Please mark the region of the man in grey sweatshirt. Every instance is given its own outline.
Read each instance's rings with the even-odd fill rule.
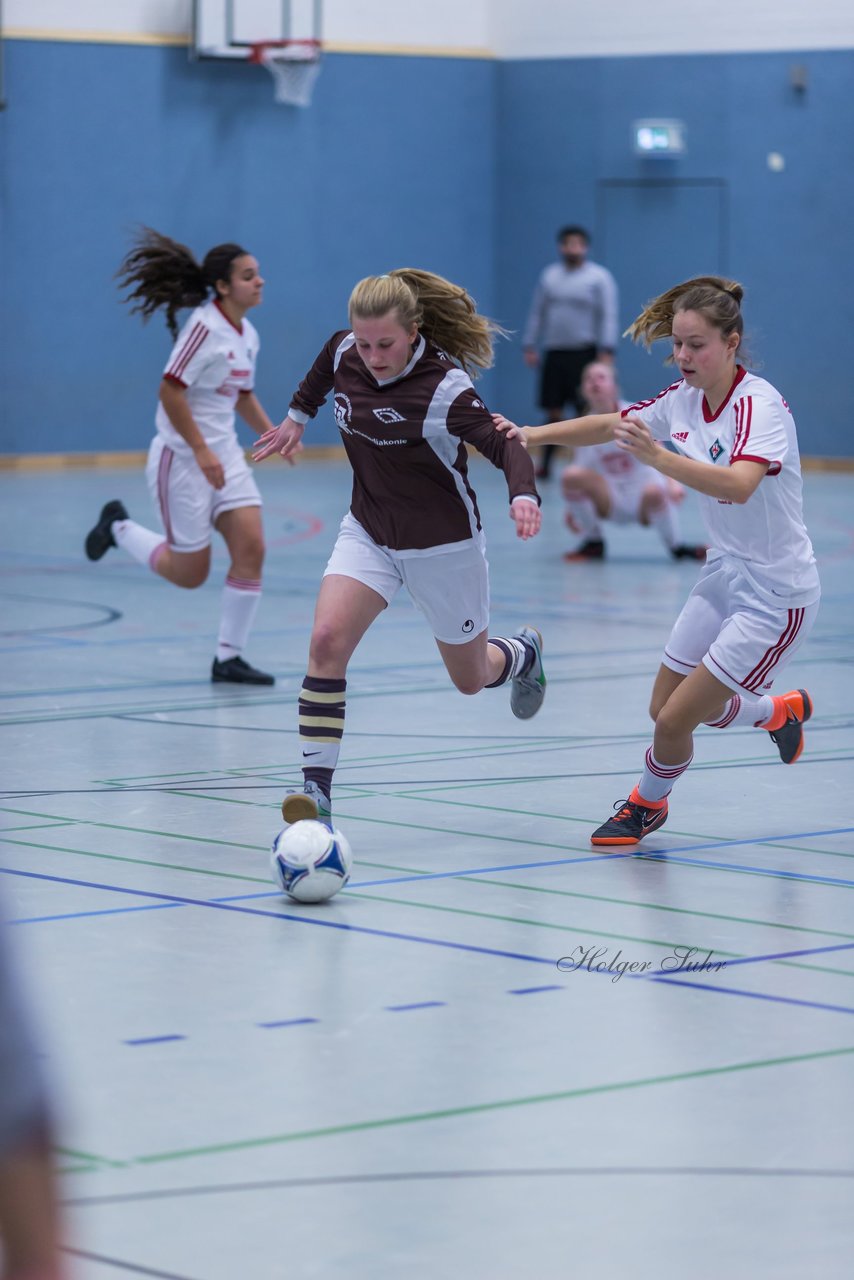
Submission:
[[[565,407],[570,404],[576,414],[583,412],[579,391],[582,371],[591,361],[613,361],[618,339],[618,289],[612,274],[600,264],[587,260],[590,238],[584,227],[568,226],[560,230],[557,236],[560,260],[543,269],[536,287],[523,337],[524,358],[530,367],[538,367],[543,350],[539,401],[547,422],[561,421],[566,416]],[[554,446],[548,444],[544,449],[538,472],[539,477],[548,478]]]

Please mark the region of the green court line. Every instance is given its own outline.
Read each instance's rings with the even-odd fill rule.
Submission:
[[[85,1161],[88,1167],[98,1166],[105,1167],[124,1167],[124,1162],[117,1161],[91,1153],[69,1148],[62,1146],[52,1148],[60,1155],[74,1159]]]
[[[743,917],[647,902],[640,902],[607,896],[501,880],[491,877],[461,876],[456,878],[459,882],[499,887],[520,891],[587,900],[644,909],[752,925],[811,935],[851,940],[854,935],[846,932]],[[265,877],[256,877],[148,860],[42,844],[34,841],[7,840],[28,847],[40,848],[123,862],[255,883],[267,884]],[[256,846],[248,843],[212,840],[208,838],[125,825],[69,819],[74,823],[194,842],[226,845],[235,848],[257,851]],[[402,874],[430,876],[433,870],[422,869],[368,861],[359,858],[359,866]],[[361,819],[383,825],[403,825],[380,819]],[[30,812],[17,810],[6,810],[10,812]],[[30,816],[48,816],[31,813]],[[565,845],[555,846],[565,850]]]
[[[558,924],[475,910],[421,902],[354,890],[347,896],[386,903],[518,924],[528,927],[551,929],[566,932],[578,931],[589,935],[669,948],[691,944],[673,943],[665,940],[644,938],[569,924]],[[6,843],[113,861],[128,863],[259,884],[268,884],[268,878],[251,876],[128,857],[16,839],[10,839]],[[772,962],[814,971],[854,977],[853,971],[793,961],[782,960]],[[531,887],[495,881],[489,877],[458,877],[465,882],[515,888]],[[712,913],[697,913],[675,908],[662,908],[690,915],[695,914],[736,921],[738,917],[716,916]],[[555,895],[594,898],[595,895],[575,894],[559,890],[541,890]],[[716,955],[740,958],[745,954],[712,948]],[[778,926],[798,929],[803,932],[821,933],[848,938],[847,934],[831,934],[830,931],[801,929],[796,926]],[[373,866],[406,873],[408,869],[361,863],[365,866]],[[614,903],[622,900],[602,898],[601,900]],[[415,872],[411,874],[429,875],[429,872]],[[761,921],[747,921],[756,924],[766,924]],[[254,848],[248,844],[235,847]],[[705,943],[700,949],[709,949]],[[94,824],[108,826],[115,824]],[[150,834],[169,834],[156,832]]]
[[[714,1077],[750,1070],[808,1062],[854,1053],[854,1047],[836,1049],[732,1064],[684,1072],[595,1085],[560,1091],[406,1114],[262,1137],[163,1152],[133,1158],[128,1164],[149,1165],[202,1156],[219,1154],[317,1138],[338,1136],[430,1121],[465,1117],[524,1106],[557,1102],[634,1089]]]
[[[103,785],[119,785],[147,781],[180,777],[191,777],[197,782],[227,774],[237,777],[266,774],[272,771],[292,772],[292,767],[282,765],[280,761],[271,763],[202,772],[183,771],[148,775],[129,775],[123,777],[95,780]],[[350,769],[391,760],[406,763],[423,762],[433,757],[438,763],[452,756],[476,756],[478,749],[470,743],[462,747],[445,750],[435,747],[429,751],[396,753],[350,757],[341,768]],[[552,737],[522,741],[518,739],[493,745],[485,735],[479,747],[488,746],[490,754],[515,753],[523,749],[534,748],[541,749],[542,744],[548,744],[549,749],[561,750],[566,748],[567,742],[562,741],[556,742]],[[407,736],[421,738],[417,731]]]
[[[433,784],[429,779],[415,791],[410,788],[397,794],[405,796],[411,791],[414,798],[428,795],[430,791],[448,792],[458,790],[469,790],[520,784],[528,785],[541,781],[537,774],[528,773],[497,779],[487,778],[473,781]],[[692,773],[727,770],[745,764],[750,765],[758,763],[773,767],[775,761],[753,756],[734,761],[700,763],[691,765]],[[567,786],[589,782],[589,778],[568,774],[561,782],[551,781],[554,786],[562,785]],[[835,763],[833,759],[826,755],[818,755],[811,753],[810,759],[816,763]],[[627,766],[624,772],[629,775],[638,773],[637,763],[635,766]]]
[[[272,885],[272,880],[268,877],[257,877],[186,866],[124,856],[107,854],[86,850],[17,839],[4,839],[5,843],[63,853],[67,853],[99,859],[185,872],[219,878]]]
[[[492,884],[521,891],[583,899],[647,910],[655,910],[678,914],[784,930],[798,933],[850,940],[854,939],[854,934],[840,931],[730,915],[691,908],[678,907],[662,904],[632,900],[513,882],[507,882],[489,877],[463,876],[458,878],[459,882],[468,882],[480,884]]]
[[[74,820],[53,820],[41,822],[25,824],[8,827],[0,827],[0,839],[8,832],[28,830],[40,830],[71,826],[75,825]]]
[[[347,896],[443,913],[466,916],[520,925],[535,929],[548,929],[583,937],[587,935],[663,948],[671,951],[676,948],[696,945],[688,942],[676,942],[626,935],[608,930],[599,930],[572,923],[555,923],[494,913],[410,900],[353,890]],[[797,961],[779,959],[769,963],[854,978],[854,971]],[[714,956],[741,960],[747,953],[728,951],[705,943],[696,944],[698,955],[710,950]]]
[[[58,825],[89,826],[95,828],[114,830],[129,833],[150,835],[163,838],[171,838],[195,843],[208,844],[220,847],[232,847],[240,849],[258,849],[255,845],[247,843],[161,830],[137,827],[132,825],[103,822],[87,818],[69,818],[56,821]],[[49,815],[30,814],[29,816],[49,817]],[[9,812],[24,812],[19,810],[5,810]]]
[[[265,884],[273,882],[267,878],[243,875],[238,873],[215,871],[204,868],[165,863],[157,861],[47,844],[17,839],[7,839],[0,828],[0,842],[76,854],[84,856],[173,870]],[[227,841],[185,834],[118,824],[98,822],[86,819],[70,819],[54,824],[61,826],[91,826],[138,834],[145,834],[182,841],[230,847],[260,853],[259,846],[246,842]],[[372,862],[359,858],[360,866],[375,869],[406,873],[407,868]],[[52,824],[37,824],[37,826],[47,826]],[[414,874],[430,874],[426,872]]]
[[[441,799],[430,796],[423,792],[404,791],[400,792],[384,792],[382,798],[394,797],[419,801],[430,804],[481,810],[491,813],[501,813],[530,818],[544,818],[552,820],[593,825],[593,820],[567,815],[559,815],[501,806]],[[782,848],[803,853],[848,857],[852,855],[809,847],[781,844],[769,841],[762,844],[772,848]],[[728,838],[716,834],[687,832],[668,827],[668,833],[682,838],[704,841],[728,841]],[[582,848],[562,844],[557,846],[573,852],[591,852],[590,846]],[[761,874],[768,877],[770,873],[744,871],[739,874]],[[642,850],[632,856],[640,858],[644,856]],[[525,837],[525,844],[534,843]]]
[[[441,835],[448,837],[458,836],[468,839],[480,839],[492,841],[519,844],[519,838],[515,836],[506,836],[490,833],[465,831],[388,819],[379,819],[372,815],[362,815],[341,813],[336,806],[335,821],[358,822],[368,822],[378,825]],[[525,844],[529,846],[562,852],[567,852],[566,842],[532,840],[526,837]],[[199,795],[193,792],[180,792],[182,796],[220,802],[242,804],[257,804],[257,802],[232,800],[207,794]],[[370,798],[375,794],[366,790],[361,797],[351,795],[347,798]],[[569,849],[570,852],[588,852],[588,848],[582,849]]]

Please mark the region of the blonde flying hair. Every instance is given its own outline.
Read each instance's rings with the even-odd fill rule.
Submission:
[[[456,360],[471,378],[492,365],[495,336],[506,336],[506,332],[496,322],[477,313],[476,304],[465,289],[436,274],[413,268],[401,268],[380,276],[367,277],[356,285],[350,297],[348,310],[351,325],[355,318],[366,319],[384,317],[394,310],[402,327],[408,330],[414,323],[425,336]]]
[[[690,279],[675,286],[649,303],[623,334],[649,349],[655,340],[672,337],[673,316],[678,312],[690,310],[698,312],[726,338],[735,331],[739,337],[739,354],[743,335],[743,321],[741,306],[744,290],[738,282],[716,276],[703,276]],[[666,362],[673,363],[672,353]]]

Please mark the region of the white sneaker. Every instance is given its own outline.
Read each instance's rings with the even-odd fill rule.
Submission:
[[[294,789],[287,792],[282,804],[282,814],[286,824],[291,825],[298,821],[308,819],[319,820],[332,827],[331,801],[315,781],[306,781],[302,789]]]

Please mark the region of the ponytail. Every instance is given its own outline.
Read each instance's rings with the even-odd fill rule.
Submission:
[[[136,243],[123,260],[116,274],[120,288],[129,290],[123,300],[131,304],[132,313],[141,313],[145,322],[159,309],[164,309],[168,328],[173,338],[177,337],[178,327],[176,316],[181,309],[196,307],[206,300],[210,291],[216,293],[217,282],[230,280],[232,262],[247,252],[240,246],[230,243],[217,246],[209,251],[200,265],[187,247],[144,226],[138,235]]]
[[[737,282],[719,276],[705,276],[690,279],[675,286],[649,303],[623,334],[649,349],[656,339],[671,337],[673,317],[676,312],[689,310],[698,312],[725,337],[736,331],[740,345],[743,334],[743,321],[741,306],[744,293],[743,287]]]

